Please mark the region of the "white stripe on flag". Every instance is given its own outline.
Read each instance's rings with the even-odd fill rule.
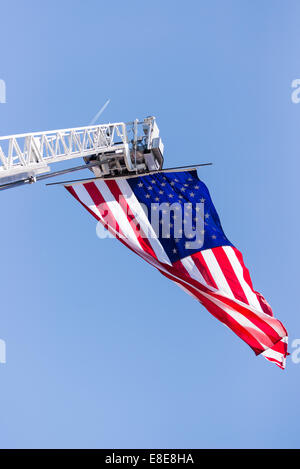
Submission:
[[[203,257],[212,276],[215,283],[220,291],[220,293],[225,295],[232,299],[235,299],[230,287],[216,258],[214,254],[211,249],[201,251]]]
[[[94,181],[94,183],[104,199],[115,219],[119,225],[124,236],[135,246],[140,250],[143,250],[135,234],[133,229],[128,220],[125,214],[119,204],[115,199],[113,195],[104,181]]]
[[[242,327],[260,344],[263,349],[266,349],[274,345],[265,332],[260,329],[251,321],[242,314],[237,311],[231,307],[223,303],[222,301],[215,298],[209,294],[202,291],[193,286],[193,290],[194,289],[199,292],[200,297],[202,295],[207,298],[224,311],[238,323]],[[201,302],[201,299],[191,292],[183,287],[185,291],[186,290],[188,294],[194,297]],[[169,272],[166,273],[172,277],[173,277],[175,282],[178,283],[176,280],[177,276]],[[186,281],[180,278],[180,281],[190,286]],[[264,343],[261,342],[262,335],[264,339]],[[159,269],[163,271],[165,269]]]
[[[235,273],[249,303],[251,305],[258,310],[262,312],[263,311],[259,302],[256,295],[245,280],[243,274],[243,269],[238,259],[234,250],[231,246],[223,246],[223,249]]]
[[[90,195],[82,183],[77,185],[72,185],[74,191],[77,195],[81,202],[85,204],[90,210],[94,212],[97,217],[105,224],[106,224],[106,222],[103,218],[100,211],[94,203],[94,202]],[[118,232],[113,228],[115,227],[111,227],[112,231],[118,236]]]
[[[196,265],[191,256],[188,256],[188,257],[181,259],[181,262],[191,277],[195,280],[201,283],[210,288],[211,288],[206,282],[204,278],[199,270]]]
[[[88,206],[90,210],[94,212],[98,218],[101,218],[101,215],[99,211],[88,193],[85,188],[82,184],[80,184],[72,186],[74,191],[80,200],[82,202],[87,206]]]
[[[239,324],[253,336],[257,342],[259,342],[261,346],[265,349],[273,346],[272,342],[266,334],[247,318],[237,311],[226,305],[221,301],[216,299],[210,295],[204,292],[201,292],[202,295],[206,297],[215,304],[222,309],[230,316]],[[261,341],[261,336],[264,336],[264,345]]]
[[[90,210],[94,212],[97,217],[104,221],[102,217],[101,213],[83,184],[80,184],[72,186],[74,191],[77,195],[81,202],[85,204]]]
[[[170,260],[160,242],[155,232],[144,211],[135,195],[127,181],[124,178],[119,180],[115,180],[125,198],[127,203],[129,206],[136,219],[140,225],[142,230],[147,237],[157,257],[160,261],[169,265],[173,265]]]

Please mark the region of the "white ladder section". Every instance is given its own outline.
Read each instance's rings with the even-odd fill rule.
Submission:
[[[121,122],[58,130],[15,135],[0,137],[0,184],[5,184],[27,178],[33,178],[39,174],[50,172],[50,164],[77,158],[86,158],[88,162],[89,157],[98,158],[99,162],[107,163],[112,159],[121,160],[126,171],[131,172],[136,170],[135,162],[131,155],[136,149],[137,142],[143,140],[145,148],[151,151],[152,143],[157,139],[162,147],[159,137],[159,132],[154,117],[149,117],[140,122],[136,121],[126,124]],[[138,124],[143,124],[143,137],[138,137],[137,128]],[[132,139],[128,140],[131,133]]]

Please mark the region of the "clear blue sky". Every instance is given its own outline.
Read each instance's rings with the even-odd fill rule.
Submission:
[[[202,306],[114,240],[98,240],[95,221],[62,187],[46,188],[43,183],[0,193],[1,221],[1,308],[0,337],[7,342],[7,364],[0,364],[0,448],[63,447],[136,448],[299,447],[299,395],[300,366],[288,360],[285,372],[252,353],[251,349],[212,317]],[[101,121],[126,121],[156,115],[165,145],[166,166],[213,161],[215,166],[197,172],[209,187],[228,237],[242,251],[256,288],[264,294],[288,330],[291,339],[300,338],[299,287],[299,206],[300,106],[291,102],[291,81],[300,77],[300,6],[298,1],[261,0],[177,1],[33,1],[10,1],[1,4],[0,51],[0,78],[7,82],[7,104],[0,104],[0,135],[86,125],[108,97],[112,100]]]

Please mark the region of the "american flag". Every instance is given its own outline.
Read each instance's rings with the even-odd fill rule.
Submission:
[[[198,178],[196,170],[160,172],[147,175],[110,179],[95,179],[66,185],[67,190],[99,221],[120,241],[201,303],[209,312],[229,328],[250,346],[256,355],[260,354],[284,370],[286,360],[288,338],[287,332],[281,322],[274,317],[270,306],[261,294],[254,290],[248,269],[244,265],[242,254],[226,237],[206,185]]]

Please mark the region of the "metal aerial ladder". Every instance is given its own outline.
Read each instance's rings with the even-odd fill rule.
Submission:
[[[35,182],[39,180],[87,168],[93,171],[95,177],[113,177],[146,173],[159,170],[163,167],[163,153],[164,147],[159,134],[159,130],[154,117],[148,117],[141,121],[136,120],[129,123],[121,122],[58,130],[14,135],[4,137],[0,137],[0,190]],[[57,163],[75,159],[76,158],[84,158],[85,164],[58,171],[51,172],[50,165]]]

